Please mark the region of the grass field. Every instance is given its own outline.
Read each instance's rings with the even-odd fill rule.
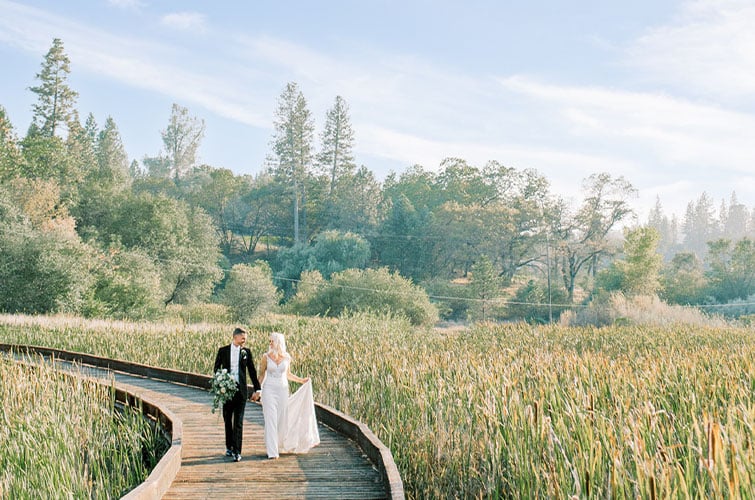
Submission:
[[[316,399],[364,421],[393,452],[409,498],[512,498],[748,498],[755,489],[755,362],[755,333],[748,329],[687,327],[645,328],[628,326],[598,329],[504,325],[486,325],[448,330],[415,329],[402,320],[363,315],[339,321],[288,317],[262,317],[252,327],[248,345],[257,357],[266,348],[266,332],[277,330],[286,333],[295,374],[313,376]],[[80,320],[0,316],[0,341],[77,350],[155,365],[209,374],[217,347],[230,340],[231,325],[173,325],[88,322]]]
[[[111,387],[36,365],[18,363],[0,356],[0,498],[17,499],[64,498],[118,498],[145,480],[159,453],[158,437],[140,415],[130,411],[114,412],[114,394]],[[145,463],[144,458],[152,456],[152,460]]]

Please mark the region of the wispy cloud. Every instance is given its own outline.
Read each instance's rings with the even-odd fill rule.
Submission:
[[[691,91],[715,99],[745,100],[751,103],[755,87],[755,6],[751,0],[695,0],[684,5],[680,13],[671,23],[651,29],[628,47],[626,63],[632,68],[640,70],[646,80],[671,85],[685,92]]]
[[[319,123],[337,94],[349,102],[355,129],[357,153],[390,160],[402,166],[418,163],[432,170],[447,156],[458,156],[478,165],[492,159],[517,168],[536,168],[549,178],[557,192],[575,193],[581,179],[595,172],[608,171],[628,177],[653,202],[656,195],[675,196],[674,210],[706,189],[736,189],[741,198],[755,199],[755,150],[751,138],[755,117],[744,105],[755,86],[755,33],[747,27],[755,25],[755,8],[744,1],[699,0],[689,3],[669,25],[655,27],[630,44],[619,62],[633,69],[633,90],[601,84],[579,86],[523,75],[468,74],[409,55],[385,52],[373,47],[344,44],[327,52],[273,36],[253,36],[227,30],[212,37],[224,56],[210,60],[164,39],[123,36],[7,0],[0,0],[0,42],[39,54],[48,50],[53,35],[63,38],[76,70],[80,68],[130,86],[160,93],[183,105],[198,105],[221,117],[266,130],[271,126],[275,100],[288,80],[299,83]],[[177,30],[210,30],[205,16],[186,11],[163,16],[160,22]],[[113,0],[122,7],[141,3]],[[710,168],[722,174],[710,181]],[[621,57],[620,48],[610,53]]]
[[[522,77],[500,79],[503,88],[532,98],[548,101],[563,121],[566,133],[573,136],[588,136],[594,141],[626,142],[626,146],[651,151],[665,164],[701,164],[726,163],[729,169],[750,172],[755,161],[755,145],[746,139],[755,128],[755,117],[749,114],[656,93],[633,92],[597,87],[575,87],[546,84]]]
[[[622,172],[643,189],[645,206],[649,206],[655,196],[662,194],[678,214],[686,202],[696,198],[704,189],[721,197],[735,190],[743,197],[755,199],[755,178],[752,167],[755,163],[755,144],[750,140],[751,131],[755,129],[755,118],[752,114],[657,93],[627,91],[608,88],[563,86],[543,83],[523,77],[510,77],[499,80],[506,90],[547,105],[552,117],[560,123],[561,143],[572,142],[571,148],[582,148],[586,152],[610,151],[613,158],[621,159],[623,167],[606,162],[606,169]]]
[[[199,105],[219,115],[248,125],[264,127],[269,126],[269,118],[261,115],[259,103],[250,99],[249,95],[233,73],[223,73],[216,75],[196,65],[186,66],[184,61],[192,59],[184,50],[155,41],[116,35],[51,14],[45,11],[11,2],[0,0],[0,6],[4,14],[0,19],[0,41],[34,53],[45,53],[49,48],[53,37],[61,37],[75,68],[106,77],[129,86],[155,91],[185,105]]]
[[[304,85],[306,97],[344,95],[352,108],[358,153],[389,159],[403,165],[418,163],[432,170],[447,156],[458,156],[478,165],[493,159],[518,168],[535,168],[545,174],[560,193],[576,194],[581,180],[595,172],[606,171],[625,176],[642,189],[644,205],[651,206],[659,193],[676,212],[707,188],[719,193],[736,188],[743,194],[755,197],[751,172],[755,159],[755,148],[748,136],[755,127],[755,117],[745,112],[687,98],[675,97],[658,90],[632,91],[614,87],[564,85],[525,76],[473,77],[411,57],[374,52],[360,59],[323,54],[281,39],[266,38],[245,38],[246,54],[257,61],[284,68],[292,79]],[[721,184],[708,180],[711,167],[726,173]],[[736,186],[730,184],[732,178],[738,179]],[[697,186],[697,192],[690,193],[691,186]]]
[[[207,31],[206,19],[203,14],[195,12],[178,12],[165,15],[161,18],[161,24],[168,27],[179,30],[203,33]]]

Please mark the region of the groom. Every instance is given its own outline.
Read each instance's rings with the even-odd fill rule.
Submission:
[[[243,431],[243,422],[246,402],[248,397],[247,380],[247,370],[250,375],[255,391],[251,397],[254,402],[259,399],[260,386],[250,350],[244,346],[247,338],[247,330],[238,327],[234,330],[231,344],[221,347],[217,353],[213,373],[224,367],[236,381],[239,389],[231,400],[224,404],[222,410],[225,427],[226,456],[232,457],[235,462],[241,461],[241,454]]]

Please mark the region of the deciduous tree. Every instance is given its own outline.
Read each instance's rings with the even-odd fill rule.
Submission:
[[[707,281],[704,274],[703,264],[694,252],[681,252],[676,254],[668,265],[664,267],[661,273],[661,289],[659,293],[660,298],[671,304],[692,305],[699,304],[704,300],[707,286]]]
[[[10,120],[4,107],[0,105],[0,181],[4,180],[8,180],[21,174],[23,170],[22,165],[23,158],[19,147],[18,140]]]
[[[609,232],[621,221],[634,213],[627,200],[636,194],[636,189],[622,177],[614,178],[606,173],[591,175],[585,182],[584,186],[587,195],[578,211],[574,215],[564,203],[555,207],[558,214],[554,224],[554,228],[556,258],[569,301],[573,300],[577,277],[586,267],[593,275],[597,270],[598,258],[611,252],[608,237]]]
[[[725,239],[720,239],[710,242],[706,259],[709,269],[707,273],[711,293],[720,304],[736,299],[745,299],[755,293],[755,240],[744,238],[736,242]]]
[[[171,114],[167,128],[161,132],[163,144],[163,150],[155,157],[144,157],[144,163],[152,176],[177,180],[187,174],[196,163],[196,154],[204,136],[205,128],[205,121],[191,115],[187,108],[174,103],[171,109]]]
[[[660,272],[662,265],[662,256],[657,252],[657,247],[660,236],[657,230],[648,226],[631,229],[625,229],[624,234],[623,257],[612,262],[607,269],[600,272],[596,283],[596,288],[608,291],[620,291],[627,297],[642,295],[655,295],[660,287]]]

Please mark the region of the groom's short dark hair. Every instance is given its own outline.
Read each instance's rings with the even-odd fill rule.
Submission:
[[[247,330],[241,327],[236,327],[233,332],[233,334],[234,336],[248,333]]]

